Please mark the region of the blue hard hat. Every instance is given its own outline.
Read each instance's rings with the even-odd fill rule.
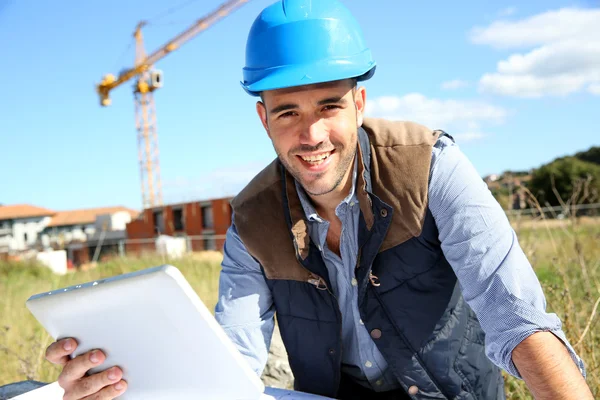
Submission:
[[[247,41],[242,86],[250,95],[257,96],[262,91],[304,85],[350,78],[355,78],[360,81],[371,78],[374,73],[376,64],[366,44],[359,24],[346,7],[339,0],[279,0],[262,11],[252,24]]]

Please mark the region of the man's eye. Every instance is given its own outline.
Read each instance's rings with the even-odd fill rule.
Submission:
[[[328,105],[324,107],[324,111],[329,111],[331,110],[340,108],[340,106],[336,105]]]
[[[279,115],[278,118],[285,118],[290,117],[294,115],[294,112],[293,111],[289,111]]]

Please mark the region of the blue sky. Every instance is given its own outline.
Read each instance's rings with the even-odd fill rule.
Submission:
[[[429,4],[417,2],[344,0],[360,22],[378,65],[376,76],[366,84],[370,115],[412,120],[452,133],[481,175],[535,167],[558,157],[600,144],[600,27],[599,2],[528,1],[521,4],[512,1],[448,3]],[[132,31],[139,20],[152,18],[181,3],[187,6],[151,22],[144,31],[147,51],[152,51],[222,2],[217,0],[159,2],[155,0],[42,2],[30,0],[0,0],[0,30],[2,93],[0,97],[0,169],[3,179],[0,188],[0,204],[29,203],[57,210],[114,205],[141,208],[133,101],[130,82],[112,93],[112,107],[100,108],[94,86],[105,73],[116,73],[133,63]],[[161,173],[165,201],[172,202],[234,194],[275,155],[255,113],[254,100],[239,87],[247,32],[256,15],[273,0],[253,0],[158,63],[156,67],[164,71],[164,87],[155,93],[159,138]]]

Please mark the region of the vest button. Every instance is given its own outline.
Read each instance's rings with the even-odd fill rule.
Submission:
[[[408,392],[409,395],[415,395],[417,394],[419,390],[418,387],[413,385],[409,387]]]
[[[382,208],[380,212],[381,216],[385,218],[386,216],[387,218],[388,213],[387,209],[383,208]]]
[[[329,348],[329,353],[330,355],[334,355],[335,353],[335,351],[332,347],[330,350]]]
[[[381,330],[377,329],[373,329],[370,334],[373,339],[379,339],[382,335],[382,334]]]

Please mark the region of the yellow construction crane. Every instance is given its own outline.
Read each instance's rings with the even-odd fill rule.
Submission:
[[[154,64],[167,55],[177,49],[203,31],[250,0],[231,0],[222,4],[218,9],[198,20],[181,33],[151,54],[147,56],[144,47],[141,29],[146,25],[145,20],[139,23],[134,32],[136,48],[134,66],[121,72],[118,77],[111,74],[105,75],[102,80],[96,87],[102,107],[111,105],[110,92],[117,87],[135,77],[137,81],[134,86],[134,94],[139,163],[142,192],[143,207],[147,208],[162,204],[162,191],[160,177],[158,142],[156,126],[156,115],[153,95],[154,91],[162,86],[162,71],[152,69]]]

